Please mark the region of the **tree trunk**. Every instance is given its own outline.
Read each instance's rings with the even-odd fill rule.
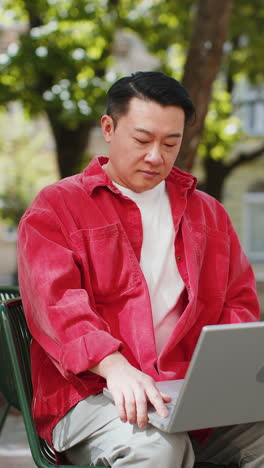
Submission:
[[[80,171],[84,154],[88,144],[91,128],[94,126],[94,122],[86,121],[77,122],[74,128],[67,127],[66,124],[61,123],[60,119],[55,110],[46,109],[46,112],[55,141],[56,149],[57,163],[60,177],[62,178],[70,176]],[[39,15],[38,7],[36,9],[36,2],[26,2],[25,7],[28,14],[29,22],[29,35],[31,28],[44,25],[43,19]],[[39,74],[36,86],[37,90],[40,95],[47,89],[51,88],[54,83],[54,77],[47,69],[46,72]],[[107,50],[108,52],[109,47],[108,45]],[[105,70],[101,72],[104,74]]]
[[[223,53],[223,46],[227,36],[229,21],[234,0],[199,0],[197,14],[184,71],[183,84],[188,90],[195,106],[197,115],[196,122],[191,126],[187,128],[185,134],[180,153],[177,160],[176,165],[190,172],[192,167],[202,135],[204,123],[211,97],[212,85],[219,70]]]
[[[221,202],[223,197],[223,189],[226,178],[229,172],[225,165],[224,166],[223,160],[216,160],[210,157],[205,158],[204,163],[204,167],[206,176],[204,184],[200,187],[201,189]]]
[[[79,172],[81,168],[84,156],[88,143],[91,129],[94,125],[94,122],[87,121],[79,122],[75,128],[71,129],[60,123],[60,122],[54,113],[47,113],[50,124],[55,141],[56,146],[58,170],[61,178],[64,178],[70,176]]]

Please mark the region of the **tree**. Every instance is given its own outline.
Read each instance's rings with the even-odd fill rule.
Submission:
[[[18,43],[11,43],[5,54],[1,54],[0,65],[0,104],[4,105],[11,101],[19,100],[30,116],[44,112],[49,121],[56,145],[58,165],[61,178],[79,171],[83,161],[84,153],[88,143],[90,131],[104,110],[106,88],[112,83],[107,73],[113,59],[111,55],[115,33],[118,28],[129,28],[144,35],[145,41],[148,37],[150,42],[159,40],[158,34],[163,29],[159,49],[166,51],[168,38],[164,36],[164,18],[167,22],[172,5],[170,1],[168,7],[161,2],[147,3],[141,0],[95,0],[88,2],[84,0],[3,0],[2,12],[12,17],[12,24],[16,21],[23,22],[24,28],[20,34]],[[181,31],[177,32],[178,38],[183,37],[188,16],[188,6],[193,2],[186,0],[186,6],[179,8]],[[174,20],[168,29],[170,35],[175,34]],[[158,22],[155,16],[155,4],[159,7]],[[167,11],[165,17],[161,10]],[[153,17],[148,17],[148,10]]]
[[[120,20],[116,9],[118,2],[99,0],[90,3],[84,0],[63,0],[56,2],[49,0],[17,0],[16,2],[5,0],[4,5],[6,11],[13,14],[14,20],[24,21],[24,29],[19,36],[19,42],[10,44],[0,63],[0,106],[15,100],[20,100],[30,116],[45,111],[56,143],[58,165],[61,177],[71,175],[79,170],[88,141],[89,133],[103,110],[106,88],[110,85],[105,74],[111,60],[111,50],[114,34]]]
[[[21,35],[18,48],[12,43],[7,52],[0,57],[0,105],[16,99],[21,101],[29,113],[46,112],[56,143],[59,169],[62,177],[72,174],[80,169],[90,130],[104,110],[105,93],[111,82],[107,72],[112,62],[112,49],[115,32],[118,28],[129,28],[141,36],[151,52],[159,58],[162,70],[183,81],[190,91],[198,111],[197,123],[186,136],[179,163],[184,168],[191,169],[203,131],[206,114],[211,97],[212,85],[216,77],[221,79],[230,94],[240,72],[254,80],[263,80],[263,50],[261,42],[261,27],[264,15],[262,0],[238,0],[230,18],[232,0],[188,0],[182,2],[155,0],[148,2],[141,0],[95,0],[88,2],[84,0],[4,0],[4,6],[25,21],[26,29]]]
[[[239,8],[233,8],[228,37],[224,49],[224,54],[217,81],[218,94],[214,94],[211,104],[211,111],[207,114],[202,142],[197,153],[202,154],[205,178],[202,186],[205,191],[221,201],[223,196],[223,189],[226,178],[239,166],[250,162],[264,155],[264,148],[263,137],[254,149],[247,149],[246,145],[243,151],[233,151],[237,143],[248,140],[247,136],[241,132],[238,122],[235,123],[233,115],[234,111],[232,104],[232,93],[237,82],[242,78],[246,78],[252,83],[256,85],[263,83],[264,77],[263,64],[263,41],[260,32],[264,14],[264,5],[262,0],[255,0],[249,3],[244,0],[239,0]],[[192,168],[192,159],[189,159],[189,168]],[[219,88],[223,91],[219,94]],[[223,131],[224,127],[228,131]]]
[[[232,92],[235,82],[241,78],[241,76],[246,76],[250,82],[256,84],[263,83],[264,78],[263,61],[263,35],[262,35],[264,16],[264,5],[263,0],[252,0],[249,2],[246,0],[237,0],[235,7],[232,12],[229,33],[223,69],[224,73],[225,71],[227,91]]]
[[[183,83],[189,91],[197,113],[195,123],[187,128],[178,159],[176,164],[188,170],[192,168],[199,144],[201,140],[206,116],[211,98],[212,87],[221,65],[224,44],[227,38],[229,22],[234,0],[222,0],[221,2],[209,0],[200,0],[198,3],[198,8],[184,70]]]

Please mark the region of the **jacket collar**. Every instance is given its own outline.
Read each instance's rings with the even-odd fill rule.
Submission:
[[[108,162],[108,158],[103,156],[98,156],[93,158],[91,162],[83,172],[83,182],[86,188],[90,195],[92,194],[94,190],[98,187],[105,187],[109,188],[112,192],[116,193],[120,193],[102,167],[102,166]],[[174,166],[166,179],[166,183],[171,183],[175,185],[180,186],[183,191],[188,191],[192,192],[195,190],[197,183],[196,177],[181,170],[175,167]]]
[[[83,182],[87,191],[91,195],[97,187],[106,187],[115,193],[119,193],[119,191],[114,185],[111,180],[102,167],[104,165],[108,162],[108,158],[103,156],[95,156],[86,168],[83,173]]]
[[[165,180],[166,180],[166,183],[171,183],[175,185],[179,186],[183,189],[186,189],[186,191],[190,191],[192,193],[195,189],[197,185],[197,178],[194,176],[190,174],[185,172],[174,166]]]

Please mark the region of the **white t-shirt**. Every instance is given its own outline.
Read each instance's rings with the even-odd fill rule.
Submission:
[[[128,197],[136,203],[140,211],[142,220],[143,232],[143,241],[141,253],[140,264],[148,286],[152,309],[153,321],[157,352],[159,354],[166,343],[182,311],[175,307],[183,293],[185,286],[178,270],[175,258],[175,249],[174,245],[175,237],[175,232],[169,199],[164,180],[154,188],[140,193],[133,192],[133,191],[114,182],[113,183],[120,191],[123,195]]]

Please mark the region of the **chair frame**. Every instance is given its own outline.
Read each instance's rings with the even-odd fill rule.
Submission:
[[[20,296],[19,287],[15,285],[0,285],[0,301],[5,301]]]
[[[15,285],[0,285],[0,301],[5,301],[12,298],[19,297],[20,293],[19,291],[19,287]],[[7,401],[4,406],[0,415],[0,436],[8,414],[11,407],[11,404]]]

